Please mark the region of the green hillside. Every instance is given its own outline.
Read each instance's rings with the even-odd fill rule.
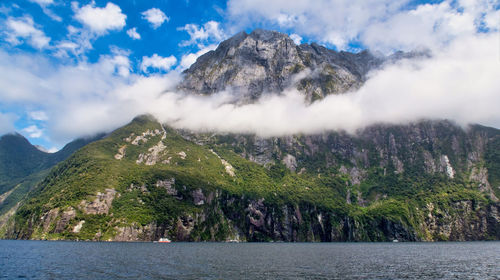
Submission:
[[[165,127],[150,117],[142,116],[101,140],[89,144],[55,167],[0,231],[6,238],[144,241],[167,237],[177,241],[220,241],[236,239],[246,241],[389,241],[394,239],[407,240],[479,240],[500,238],[498,218],[493,216],[500,207],[496,199],[499,187],[481,187],[478,170],[483,166],[494,166],[497,162],[494,153],[467,165],[467,156],[474,148],[467,148],[475,137],[497,139],[498,131],[479,127],[467,132],[445,123],[432,143],[413,143],[413,150],[402,149],[411,138],[402,127],[380,128],[379,132],[369,131],[368,134],[387,133],[379,139],[394,139],[375,146],[377,137],[352,136],[339,133],[326,134],[315,139],[299,135],[292,140],[283,138],[269,139],[257,145],[253,136],[194,134]],[[450,162],[454,167],[452,177],[447,169],[425,172],[424,157],[443,159],[442,152],[448,153],[443,167]],[[456,138],[456,151],[442,151],[449,148],[447,137]],[[386,148],[390,151],[387,166],[381,166]],[[418,125],[424,130],[436,127],[426,122]],[[487,148],[496,151],[491,145],[497,145],[494,139]],[[294,167],[287,161],[293,155]],[[496,178],[495,170],[489,174]]]
[[[73,153],[80,148],[93,141],[102,137],[102,134],[94,138],[84,139],[78,139],[68,144],[59,151],[55,153],[49,153],[43,152],[38,149],[22,136],[18,134],[8,134],[0,137],[0,226],[6,217],[4,215],[16,206],[39,182],[43,180],[53,166],[69,157]]]

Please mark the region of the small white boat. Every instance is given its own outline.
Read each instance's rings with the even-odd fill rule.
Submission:
[[[165,237],[166,238],[161,238],[156,242],[161,243],[171,243],[171,240]]]
[[[400,241],[396,239],[395,239],[391,242],[396,243]]]

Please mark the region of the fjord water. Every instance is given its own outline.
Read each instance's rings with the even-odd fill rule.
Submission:
[[[500,272],[500,242],[400,243],[172,243],[168,244],[152,243],[111,243],[77,242],[23,241],[0,240],[0,278],[59,279],[284,279],[457,279],[498,279]]]

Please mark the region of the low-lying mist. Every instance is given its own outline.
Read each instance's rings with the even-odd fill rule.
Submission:
[[[435,53],[431,58],[400,61],[370,74],[368,81],[356,92],[328,96],[322,100],[309,104],[305,102],[302,94],[294,89],[288,89],[279,94],[264,94],[256,103],[244,105],[235,105],[231,100],[237,93],[223,92],[208,97],[198,96],[187,96],[172,92],[168,92],[158,96],[149,111],[163,121],[175,127],[201,131],[211,131],[241,133],[254,133],[265,137],[301,133],[318,133],[328,130],[342,130],[353,132],[361,128],[378,123],[401,124],[427,119],[450,119],[462,125],[474,123],[500,127],[500,62],[497,36],[479,35],[474,40],[466,38],[455,42],[449,48]]]
[[[344,130],[350,132],[377,123],[400,124],[426,119],[449,119],[463,125],[474,123],[500,127],[500,53],[498,33],[465,36],[452,42],[443,50],[434,50],[431,58],[412,60],[403,60],[371,73],[366,83],[357,91],[327,97],[311,104],[307,103],[300,92],[292,88],[280,93],[267,93],[254,103],[239,106],[234,101],[236,93],[229,91],[221,92],[210,96],[188,95],[174,90],[183,75],[175,71],[162,75],[142,76],[134,74],[118,76],[111,59],[104,59],[95,64],[60,67],[47,72],[43,67],[44,63],[51,69],[49,61],[38,61],[39,69],[34,69],[20,57],[0,55],[7,60],[0,67],[0,85],[8,84],[9,88],[0,89],[0,96],[9,104],[22,104],[26,110],[42,110],[48,114],[43,128],[53,141],[65,141],[74,138],[115,129],[141,114],[152,114],[161,121],[174,127],[206,132],[252,133],[265,137],[302,133],[307,134],[335,130]]]

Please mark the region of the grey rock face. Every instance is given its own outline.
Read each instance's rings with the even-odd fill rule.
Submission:
[[[291,86],[295,87],[302,91],[310,101],[322,98],[329,94],[342,93],[360,86],[364,80],[368,71],[381,65],[385,59],[376,57],[367,51],[357,53],[337,52],[315,44],[304,44],[297,46],[286,34],[258,29],[249,34],[241,32],[221,43],[217,49],[209,52],[199,58],[185,73],[184,81],[180,84],[179,89],[189,92],[200,94],[208,94],[231,89],[238,95],[238,102],[248,102],[270,92],[280,92]]]

